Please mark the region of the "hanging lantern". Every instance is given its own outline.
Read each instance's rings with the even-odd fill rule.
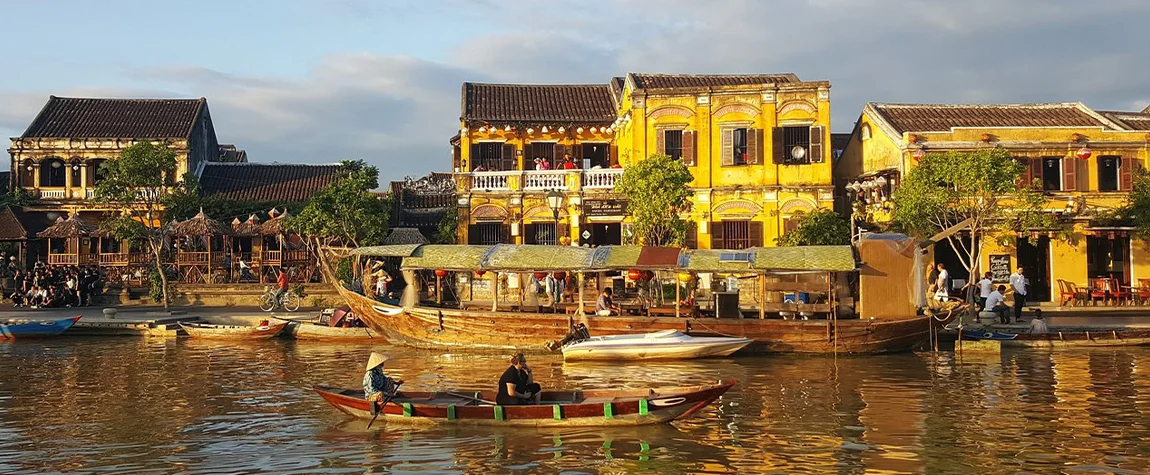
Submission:
[[[512,126],[510,125],[505,125],[504,130],[506,132],[511,132],[512,130]]]
[[[545,272],[536,272],[532,275],[538,280],[542,280],[546,278],[548,274]]]
[[[552,276],[557,280],[561,280],[559,281],[565,280],[566,276],[566,272],[558,271],[560,272],[556,272],[552,273]]]
[[[534,128],[529,127],[526,129],[526,133],[529,134],[529,135],[534,133]]]
[[[926,155],[925,151],[920,148],[920,149],[915,150],[912,154],[912,158],[914,159],[916,163],[921,161],[925,156]]]
[[[642,280],[647,281],[651,281],[654,277],[654,272],[649,270],[644,270],[642,274]]]
[[[630,280],[635,281],[639,281],[642,276],[642,271],[635,269],[633,269],[628,271],[627,275]]]
[[[557,130],[557,132],[561,134],[566,132],[564,127],[559,127]]]
[[[482,277],[487,272],[484,270],[478,270],[474,271],[474,273],[476,276],[477,277]]]
[[[576,132],[576,133],[581,134],[582,134],[584,129],[582,127],[577,127]]]
[[[1088,146],[1084,146],[1076,152],[1076,156],[1080,159],[1085,160],[1090,158],[1092,154],[1092,150],[1087,147]]]
[[[486,126],[482,126],[479,128],[479,132],[481,133],[485,133],[487,132],[487,128]]]
[[[597,132],[597,128],[595,127],[591,127],[590,130],[591,133],[595,133]]]
[[[548,133],[549,130],[547,126],[543,126],[541,129],[541,132],[544,133]]]
[[[678,281],[685,284],[690,282],[693,276],[689,273],[686,272],[677,274]]]
[[[448,271],[442,269],[438,269],[434,271],[435,276],[438,278],[444,278],[448,275]]]

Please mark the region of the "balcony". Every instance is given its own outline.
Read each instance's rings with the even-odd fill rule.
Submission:
[[[568,189],[567,180],[569,175],[574,175],[573,172],[565,170],[549,170],[545,171],[523,171],[523,189],[536,191],[541,190]]]
[[[62,187],[60,188],[41,188],[39,191],[39,199],[48,199],[59,200],[67,198],[67,189]]]
[[[483,191],[540,191],[555,190],[578,191],[582,189],[595,189],[608,190],[613,188],[624,170],[620,169],[591,169],[589,170],[567,170],[491,171],[464,173],[457,173],[456,178],[460,193]]]
[[[614,169],[595,169],[583,171],[583,176],[582,187],[585,189],[610,189],[614,188],[618,179],[622,176],[623,170],[616,168]]]

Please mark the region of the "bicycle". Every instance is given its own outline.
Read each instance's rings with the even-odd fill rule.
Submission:
[[[265,292],[260,296],[259,305],[261,309],[266,312],[270,312],[278,306],[289,312],[295,312],[300,306],[300,298],[293,290],[286,290],[277,306],[276,295],[279,289],[272,286],[265,286]]]

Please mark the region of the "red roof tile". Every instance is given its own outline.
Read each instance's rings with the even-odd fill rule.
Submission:
[[[340,169],[339,165],[314,165],[300,164],[254,163],[210,163],[206,164],[200,177],[202,192],[205,197],[218,197],[229,200],[285,203],[306,201],[310,196],[326,186],[337,181]]]
[[[662,74],[632,73],[628,75],[633,79],[636,88],[643,89],[685,88],[755,85],[790,83],[801,82],[794,73],[774,74]]]
[[[142,138],[146,139],[185,138],[190,136],[193,126],[202,114],[207,114],[206,99],[118,99],[66,98],[52,96],[21,137],[84,138]]]
[[[1109,111],[1098,111],[1109,119],[1116,122],[1130,130],[1139,131],[1150,131],[1150,112],[1131,112]]]
[[[10,207],[6,206],[0,209],[0,241],[23,240],[27,238],[28,234],[25,228],[16,214]]]
[[[869,105],[880,113],[899,132],[946,132],[958,127],[969,128],[1004,127],[1102,127],[1110,130],[1114,127],[1087,112],[1084,106],[1076,103],[988,105],[908,104],[873,103]]]
[[[513,122],[528,121],[570,123],[611,123],[616,119],[616,113],[609,85],[537,85],[468,83],[463,83],[462,118],[469,121]]]

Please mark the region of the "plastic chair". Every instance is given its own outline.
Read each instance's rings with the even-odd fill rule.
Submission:
[[[1095,278],[1090,280],[1090,287],[1088,291],[1088,296],[1092,305],[1095,305],[1095,301],[1102,301],[1105,306],[1108,296],[1107,291],[1108,283],[1108,279],[1104,278]]]

